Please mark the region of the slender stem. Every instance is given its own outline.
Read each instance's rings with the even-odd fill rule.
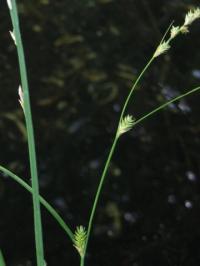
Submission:
[[[47,210],[55,219],[69,237],[73,243],[74,238],[74,234],[73,233],[69,227],[62,218],[50,204],[41,196],[39,198],[41,203]],[[32,194],[33,193],[33,189],[21,178],[10,171],[2,166],[0,166],[0,171],[1,171],[5,174],[9,176],[19,184]]]
[[[19,24],[18,13],[16,4],[16,0],[12,0],[12,9],[10,9],[10,12],[14,30],[14,33],[17,45],[17,51],[19,62],[20,72],[23,91],[24,110],[27,130],[28,144],[29,155],[31,175],[32,186],[33,192],[32,197],[33,195],[33,202],[34,224],[35,240],[36,250],[37,262],[37,266],[44,266],[45,261],[44,260],[43,236],[42,229],[41,214],[39,196],[39,190],[38,177],[35,146],[31,111],[29,95],[29,90],[27,76],[25,60],[24,55],[24,51],[21,36]]]
[[[134,91],[136,87],[146,71],[154,60],[155,58],[153,55],[151,58],[143,69],[138,77],[134,83],[127,97],[123,107],[122,111],[120,115],[119,123],[119,125],[121,121],[127,108],[127,106]],[[161,43],[163,42],[166,36],[173,24],[173,20],[172,22],[167,29],[162,38],[160,42]]]
[[[122,110],[120,116],[119,123],[119,125],[121,121],[127,108],[127,106],[134,91],[136,87],[146,71],[149,67],[153,61],[154,59],[154,57],[151,57],[151,58],[139,75],[131,89],[131,90],[127,97]]]
[[[117,135],[116,135],[113,143],[108,156],[103,172],[101,176],[99,185],[98,186],[94,201],[91,212],[88,225],[87,232],[87,236],[85,244],[85,249],[83,258],[81,260],[81,266],[84,266],[84,260],[87,248],[88,243],[90,236],[93,220],[97,205],[98,201],[103,185],[105,179],[110,163],[111,159],[115,149],[118,139]]]
[[[85,258],[84,255],[82,258],[81,256],[80,265],[80,266],[84,266],[84,262]]]

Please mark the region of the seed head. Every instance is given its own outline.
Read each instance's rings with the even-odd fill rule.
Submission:
[[[180,31],[180,27],[178,26],[172,26],[171,30],[170,34],[171,32],[170,38],[172,39],[176,37],[179,33]]]
[[[163,41],[157,48],[153,56],[154,58],[157,57],[162,54],[166,52],[170,49],[170,46],[168,42],[167,41]]]
[[[117,134],[118,136],[118,137],[123,134],[132,129],[132,128],[134,124],[135,119],[130,115],[128,115],[123,118],[122,119],[120,122]]]
[[[76,229],[75,233],[74,234],[74,247],[76,248],[82,258],[84,256],[85,242],[86,244],[87,233],[84,227],[82,226],[78,226]]]
[[[186,14],[185,19],[184,26],[188,26],[194,22],[192,21],[194,21],[199,18],[200,18],[200,8],[195,8],[197,9],[191,10]]]

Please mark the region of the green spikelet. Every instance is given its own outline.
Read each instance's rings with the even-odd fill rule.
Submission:
[[[122,119],[120,122],[117,134],[118,136],[118,137],[123,134],[132,129],[132,128],[134,124],[135,119],[130,115],[128,115],[123,118]]]
[[[85,244],[87,236],[87,233],[84,227],[82,226],[78,226],[75,231],[74,236],[74,247],[76,248],[82,258],[84,256],[84,252]]]

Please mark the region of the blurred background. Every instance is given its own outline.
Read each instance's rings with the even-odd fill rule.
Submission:
[[[58,211],[73,230],[79,225],[87,226],[88,218],[101,173],[114,136],[122,105],[135,79],[152,54],[169,24],[175,19],[175,25],[182,24],[185,14],[191,8],[196,7],[199,1],[175,0],[58,0],[17,1],[19,7],[21,27],[27,63],[37,150],[41,193]],[[89,247],[86,265],[101,266],[196,266],[200,264],[200,185],[199,92],[172,105],[139,125],[132,131],[121,137],[114,156],[98,207]],[[128,108],[128,113],[137,118],[164,102],[191,88],[200,85],[200,21],[192,25],[190,34],[176,38],[169,52],[155,61],[137,88]],[[17,91],[20,81],[15,47],[9,33],[12,29],[6,1],[0,1],[0,164],[13,171],[30,183],[29,165],[23,113],[19,104]],[[30,266],[35,265],[32,205],[30,194],[9,178],[0,173],[0,247],[4,254],[8,266]],[[79,265],[79,257],[69,240],[51,216],[42,207],[46,259],[49,266]]]

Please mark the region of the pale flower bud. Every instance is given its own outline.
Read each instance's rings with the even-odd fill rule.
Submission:
[[[118,137],[123,134],[130,130],[131,130],[134,125],[135,119],[130,115],[128,115],[123,118],[122,119],[120,122],[117,134]]]
[[[174,27],[176,26],[172,26],[171,31],[170,39],[171,38],[172,39],[176,37],[179,33],[180,31],[180,27],[178,26]]]
[[[187,26],[193,23],[193,21],[199,18],[200,18],[200,8],[198,8],[192,11],[191,10],[186,14],[185,19],[184,26]]]
[[[153,56],[154,58],[157,57],[162,54],[166,52],[170,49],[170,45],[167,43],[169,42],[163,41],[157,48]]]

